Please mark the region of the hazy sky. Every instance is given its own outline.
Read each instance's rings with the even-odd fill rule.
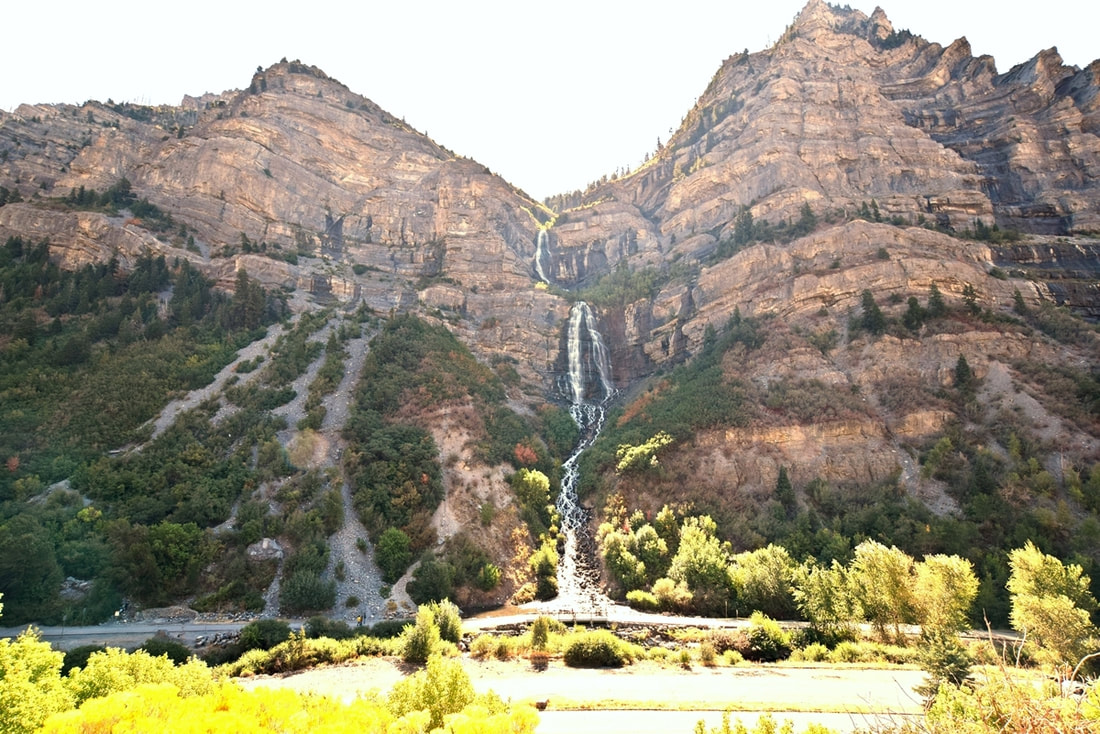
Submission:
[[[579,187],[621,166],[637,166],[659,138],[665,141],[725,58],[744,49],[757,52],[775,42],[806,0],[675,0],[668,2],[601,0],[513,1],[303,0],[244,4],[231,0],[152,3],[145,0],[16,2],[5,8],[0,47],[0,109],[12,110],[21,102],[82,102],[88,99],[177,104],[184,95],[244,88],[258,65],[266,67],[284,57],[314,65],[459,154],[471,156],[538,198]],[[893,24],[944,45],[965,34],[977,54],[992,54],[1001,72],[1055,45],[1067,63],[1083,67],[1100,56],[1100,4],[1093,0],[881,0]],[[855,0],[850,5],[870,15],[876,3]]]

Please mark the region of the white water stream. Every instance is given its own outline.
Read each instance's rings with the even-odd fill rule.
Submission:
[[[614,394],[608,351],[596,324],[595,316],[585,302],[576,302],[571,309],[567,332],[568,372],[572,416],[581,430],[581,438],[571,455],[563,465],[563,478],[556,506],[561,519],[561,531],[565,538],[564,551],[559,559],[558,572],[558,595],[555,606],[576,611],[593,612],[605,609],[610,602],[600,589],[596,542],[593,534],[588,511],[580,505],[577,494],[579,456],[598,438],[604,422],[606,403]]]
[[[548,246],[547,242],[548,238],[547,230],[543,229],[539,229],[536,240],[536,249],[534,261],[535,270],[540,280],[545,283],[550,283],[544,268],[543,261],[549,257]]]

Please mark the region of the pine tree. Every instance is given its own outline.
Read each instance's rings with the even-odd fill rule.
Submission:
[[[959,355],[954,371],[955,381],[955,386],[961,391],[967,391],[972,388],[973,378],[973,374],[964,355]]]
[[[1020,315],[1026,315],[1028,312],[1028,308],[1019,289],[1015,289],[1013,297],[1014,305],[1014,311]]]
[[[922,633],[918,658],[922,668],[927,674],[926,682],[915,689],[930,703],[935,697],[942,685],[966,686],[971,680],[971,671],[974,661],[955,633],[945,629],[931,628]]]
[[[908,329],[915,332],[919,330],[924,322],[926,314],[925,310],[921,307],[916,297],[910,296],[907,305],[907,310],[902,317],[903,325]]]
[[[776,498],[785,509],[790,516],[795,509],[796,496],[785,466],[780,466],[776,486]]]
[[[932,318],[940,318],[946,314],[947,308],[943,296],[934,282],[930,287],[928,302],[927,307],[928,315]]]
[[[980,307],[977,303],[977,293],[973,286],[968,283],[963,287],[962,296],[964,305],[971,314],[977,316],[980,312]]]
[[[875,335],[880,334],[885,330],[886,322],[885,318],[881,311],[875,302],[873,294],[869,289],[865,289],[862,293],[861,298],[861,305],[863,313],[861,324],[864,329],[870,333]]]

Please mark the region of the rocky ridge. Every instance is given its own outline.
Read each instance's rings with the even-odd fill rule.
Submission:
[[[953,386],[953,366],[964,355],[980,379],[990,419],[1013,413],[1080,467],[1100,458],[1097,427],[1059,415],[1034,365],[1066,365],[1086,375],[1097,369],[1095,333],[1074,341],[1046,337],[1008,314],[1057,302],[1096,317],[1100,251],[1100,66],[1066,67],[1053,48],[1002,74],[989,57],[974,57],[965,38],[944,46],[893,28],[885,13],[864,14],[811,0],[773,48],[728,58],[671,139],[638,170],[577,195],[575,205],[556,211],[531,199],[474,161],[460,158],[314,67],[287,61],[258,71],[246,89],[188,100],[178,108],[150,109],[107,104],[21,106],[13,115],[0,113],[0,183],[24,200],[0,206],[0,234],[50,240],[51,253],[68,268],[117,256],[125,268],[146,250],[188,260],[229,288],[240,267],[269,287],[293,290],[299,311],[334,301],[367,304],[382,313],[412,311],[446,324],[484,360],[512,363],[522,379],[509,396],[522,409],[552,397],[563,366],[568,289],[585,289],[610,273],[653,271],[652,288],[597,305],[618,387],[632,389],[699,352],[710,329],[720,329],[736,313],[768,324],[768,349],[723,366],[761,395],[782,381],[811,380],[851,399],[826,420],[763,410],[750,425],[704,431],[667,461],[672,477],[724,497],[731,507],[764,499],[783,465],[796,482],[874,483],[897,474],[903,487],[942,513],[955,510],[939,483],[921,478],[916,459],[921,444],[967,416],[942,396]],[[448,498],[435,519],[442,538],[472,521],[486,501],[512,515],[500,470],[472,463],[461,406],[443,406],[431,417],[436,442],[457,461],[446,475]],[[955,318],[947,328],[869,338],[850,329],[869,290],[890,317],[900,318],[910,297],[924,301],[934,285],[957,313],[970,292],[979,316]],[[156,231],[128,212],[77,211],[56,201],[79,187],[105,190],[121,178],[171,216],[179,231]],[[1022,232],[1020,241],[989,242],[959,235],[995,228]],[[539,283],[533,259],[539,230],[546,232],[548,281]],[[771,229],[736,242],[744,214]]]
[[[927,221],[962,230],[981,222],[1049,234],[1096,231],[1100,210],[1096,185],[1100,164],[1100,140],[1097,136],[1097,67],[1067,68],[1052,48],[1004,74],[997,74],[992,57],[973,57],[965,37],[946,47],[894,29],[881,10],[869,17],[812,0],[772,49],[730,57],[720,68],[675,135],[639,170],[587,192],[580,207],[562,214],[566,224],[554,226],[556,276],[575,283],[624,258],[651,264],[678,257],[702,258],[721,240],[731,236],[737,214],[747,206],[756,218],[777,222],[796,219],[804,203],[820,215],[846,216],[873,199],[884,216],[915,224]]]

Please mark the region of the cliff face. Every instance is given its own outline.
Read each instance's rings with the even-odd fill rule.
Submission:
[[[870,17],[812,0],[771,50],[733,56],[724,63],[670,141],[637,171],[588,192],[581,207],[564,214],[567,224],[555,226],[557,275],[572,283],[634,254],[643,263],[704,255],[720,240],[731,236],[736,216],[744,206],[757,218],[775,223],[797,219],[805,203],[819,216],[847,217],[873,199],[886,219],[897,217],[907,223],[929,222],[964,231],[979,221],[1036,233],[1059,234],[1097,231],[1100,212],[1097,64],[1083,70],[1065,66],[1053,48],[1004,74],[998,74],[990,57],[973,57],[965,37],[946,47],[894,29],[881,10]]]
[[[125,265],[146,249],[188,259],[228,286],[240,266],[271,286],[291,287],[319,299],[362,300],[381,311],[418,307],[468,320],[467,334],[487,353],[521,355],[524,376],[537,380],[550,370],[546,345],[556,345],[558,325],[567,307],[561,299],[532,291],[531,263],[540,207],[476,162],[459,158],[316,69],[292,61],[256,73],[248,89],[186,102],[181,108],[156,109],[106,105],[21,107],[15,115],[0,115],[0,181],[23,192],[27,201],[0,207],[0,236],[18,235],[50,241],[53,254],[70,268],[116,255]],[[153,233],[135,219],[45,205],[47,197],[61,197],[81,187],[103,191],[125,176],[135,192],[170,214],[181,232]]]
[[[556,212],[538,204],[474,161],[460,158],[313,67],[287,61],[257,72],[245,90],[188,99],[179,107],[149,108],[109,104],[23,106],[11,115],[0,112],[0,184],[24,200],[0,206],[0,235],[50,240],[52,254],[69,268],[115,256],[125,265],[147,250],[189,260],[228,287],[240,267],[271,287],[294,289],[297,309],[328,302],[365,303],[382,312],[415,310],[446,323],[485,360],[510,359],[530,396],[552,394],[569,303],[536,277],[535,250],[540,229],[545,232],[544,270],[552,285],[579,289],[620,268],[654,273],[648,292],[605,303],[599,309],[618,387],[628,387],[698,352],[709,327],[723,326],[735,312],[773,320],[796,333],[835,333],[843,340],[867,289],[897,317],[909,296],[924,298],[934,284],[955,308],[967,292],[994,316],[1013,307],[1016,290],[1027,308],[1054,301],[1096,315],[1100,213],[1100,61],[1082,70],[1065,66],[1053,49],[1002,75],[989,57],[974,57],[965,38],[945,47],[894,29],[882,11],[867,15],[811,0],[772,49],[732,56],[720,67],[674,136],[640,169],[586,192],[577,206]],[[714,458],[710,469],[744,477],[743,486],[765,487],[780,462],[796,466],[795,472],[871,480],[897,468],[897,436],[930,436],[948,419],[939,403],[899,408],[879,399],[871,410],[829,428],[793,422],[701,437],[699,456],[734,451],[740,468]],[[899,345],[884,340],[826,358],[795,338],[800,369],[847,389],[877,386],[890,364],[904,364],[924,391],[937,391],[953,358],[981,352],[976,367],[997,375],[1038,349],[1046,359],[1092,365],[1092,352],[1050,347],[1025,334],[1000,341],[996,327],[963,323],[952,336]],[[158,231],[131,215],[74,210],[56,200],[81,187],[103,191],[125,176],[138,194],[172,216],[173,227]],[[996,227],[1024,232],[1020,242],[981,242],[951,235]],[[774,366],[753,365],[748,373],[765,382]],[[1002,383],[1002,397],[1021,392]],[[1094,451],[1088,436],[1080,455]]]

